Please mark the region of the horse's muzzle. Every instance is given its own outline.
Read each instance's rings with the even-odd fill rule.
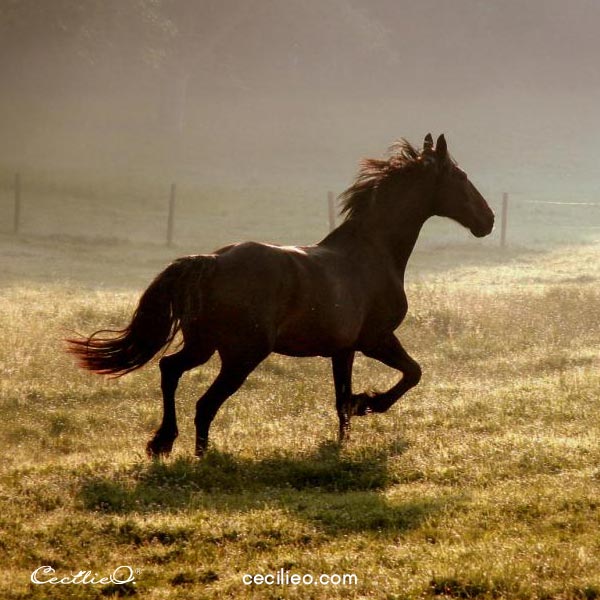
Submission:
[[[494,218],[492,217],[489,221],[484,224],[478,224],[475,226],[471,227],[470,231],[475,237],[479,238],[484,237],[488,235],[493,231],[494,225]]]

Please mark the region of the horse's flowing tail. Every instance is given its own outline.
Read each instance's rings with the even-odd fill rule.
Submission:
[[[192,256],[179,259],[170,265],[156,277],[143,294],[128,326],[120,330],[100,330],[85,338],[67,340],[69,352],[77,356],[81,367],[96,373],[117,376],[122,376],[143,366],[161,350],[169,346],[184,322],[200,317],[202,301],[202,283],[214,266],[214,256]]]

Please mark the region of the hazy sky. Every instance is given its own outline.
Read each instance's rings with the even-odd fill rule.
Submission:
[[[419,142],[427,131],[446,133],[457,159],[489,189],[546,190],[550,193],[592,195],[600,191],[595,139],[599,131],[600,71],[596,65],[599,54],[600,3],[590,0],[496,0],[422,0],[418,2],[391,0],[228,0],[214,1],[150,0],[55,0],[51,2],[0,2],[0,63],[2,87],[0,122],[6,141],[0,155],[3,164],[63,165],[114,170],[153,168],[157,165],[201,179],[300,182],[338,186],[347,183],[361,154],[381,154],[389,143],[402,135]]]

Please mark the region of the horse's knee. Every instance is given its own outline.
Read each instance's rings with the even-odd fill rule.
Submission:
[[[420,382],[422,375],[422,370],[419,364],[414,361],[403,373],[403,379],[408,387],[412,387],[416,386]]]

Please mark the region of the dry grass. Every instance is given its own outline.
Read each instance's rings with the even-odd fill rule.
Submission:
[[[160,416],[157,369],[150,368],[113,382],[77,371],[62,350],[61,339],[73,329],[85,331],[127,319],[139,292],[92,289],[68,283],[13,283],[0,290],[0,324],[4,342],[0,350],[1,443],[7,450],[1,469],[0,543],[4,556],[0,596],[7,598],[95,598],[127,593],[142,598],[522,598],[591,599],[600,597],[600,444],[600,288],[600,251],[594,246],[501,259],[474,254],[461,268],[427,270],[433,251],[415,257],[409,291],[410,315],[398,334],[425,369],[423,383],[388,413],[356,420],[352,442],[341,451],[334,444],[336,424],[329,364],[323,359],[296,360],[273,356],[255,372],[240,393],[228,401],[214,423],[213,449],[201,464],[192,459],[194,401],[216,373],[216,361],[185,377],[179,392],[180,438],[174,455],[166,462],[148,463],[143,454],[144,443]],[[41,565],[53,565],[61,575],[88,569],[102,574],[123,563],[140,570],[135,587],[29,585],[30,571]],[[241,574],[275,572],[282,568],[294,573],[356,573],[358,586],[244,586]],[[396,377],[379,364],[361,358],[356,368],[356,387],[386,386]]]

